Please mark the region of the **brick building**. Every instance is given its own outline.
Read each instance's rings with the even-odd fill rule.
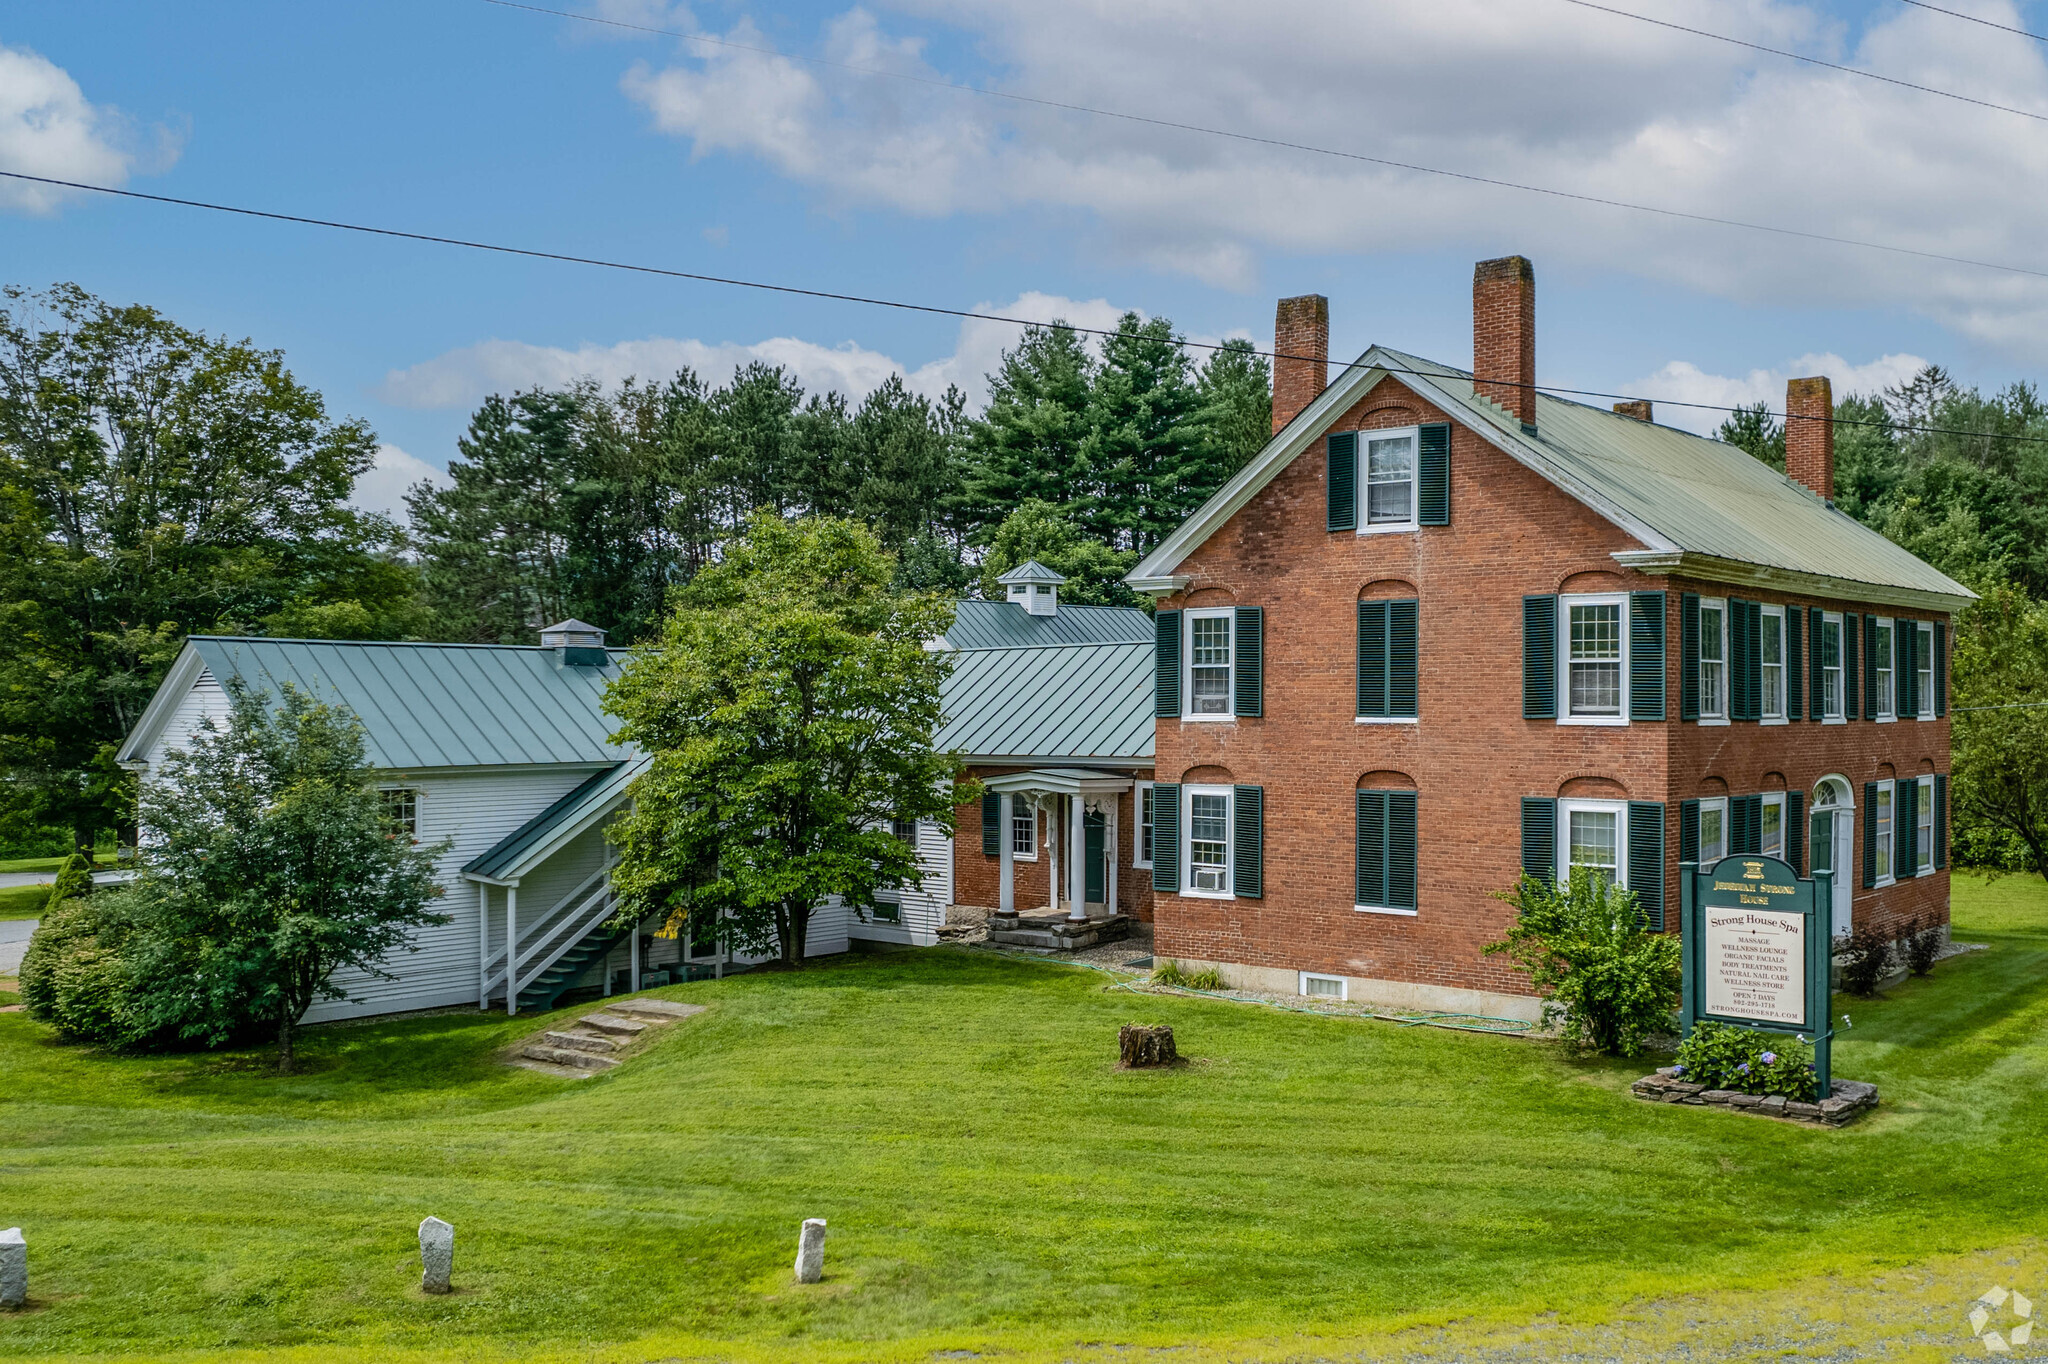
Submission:
[[[1233,983],[1418,1007],[1534,1017],[1525,978],[1480,949],[1503,935],[1513,911],[1496,897],[1521,875],[1592,865],[1633,890],[1653,923],[1675,927],[1680,859],[1772,852],[1800,870],[1836,869],[1835,930],[1947,915],[1948,633],[1968,590],[1832,507],[1833,423],[1827,380],[1795,380],[1787,392],[1789,477],[1724,444],[1653,423],[1647,403],[1602,410],[1536,391],[1533,270],[1518,256],[1476,268],[1471,372],[1375,346],[1328,381],[1328,303],[1316,296],[1279,304],[1272,440],[1239,474],[1137,567],[1127,581],[1156,598],[1153,885],[1158,956],[1217,969]]]

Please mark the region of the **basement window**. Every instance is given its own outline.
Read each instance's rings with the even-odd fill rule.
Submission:
[[[1347,1000],[1347,982],[1343,977],[1316,973],[1300,972],[1299,992],[1302,996],[1341,1002]]]

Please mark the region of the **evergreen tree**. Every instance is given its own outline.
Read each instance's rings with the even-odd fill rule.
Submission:
[[[1066,507],[1078,498],[1083,443],[1089,432],[1089,407],[1096,366],[1077,333],[1059,321],[1050,326],[1027,328],[1016,347],[1004,353],[998,372],[990,377],[990,400],[981,419],[973,424],[969,438],[970,466],[962,511],[977,535],[984,535],[1028,497]]]
[[[1193,418],[1199,401],[1186,351],[1166,318],[1142,321],[1136,313],[1125,313],[1114,334],[1105,339],[1086,407],[1087,432],[1081,443],[1079,468],[1062,508],[1089,537],[1116,548],[1132,548],[1152,544],[1169,530],[1190,463]]]
[[[1196,385],[1197,405],[1192,421],[1193,432],[1175,503],[1160,509],[1153,519],[1154,534],[1138,547],[1146,552],[1211,497],[1269,441],[1271,434],[1271,370],[1266,358],[1255,351],[1249,339],[1233,338],[1211,353],[1201,368]]]
[[[981,595],[990,600],[1006,599],[998,578],[1002,574],[1033,558],[1068,579],[1059,591],[1063,602],[1085,605],[1138,606],[1144,604],[1122,579],[1138,561],[1137,551],[1114,549],[1087,535],[1050,503],[1029,498],[995,529],[980,568]]]
[[[1782,472],[1786,466],[1785,432],[1782,425],[1772,414],[1772,410],[1768,402],[1760,401],[1752,405],[1737,408],[1722,424],[1715,434],[1718,439],[1744,450],[1759,460]]]

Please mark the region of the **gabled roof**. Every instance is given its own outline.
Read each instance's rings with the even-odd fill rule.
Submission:
[[[1073,644],[1151,642],[1155,634],[1151,616],[1138,608],[1061,604],[1057,615],[1035,616],[1015,602],[967,599],[957,602],[955,619],[942,638],[945,647],[956,650],[1057,646]]]
[[[1470,373],[1376,345],[1351,365],[1212,498],[1127,575],[1126,581],[1145,592],[1174,590],[1179,564],[1297,457],[1320,446],[1323,433],[1381,379],[1391,376],[1642,543],[1644,549],[1615,555],[1626,567],[1861,600],[1953,611],[1974,597],[1968,589],[1735,446],[1538,392],[1535,434],[1500,406],[1476,394]]]
[[[515,882],[546,860],[566,843],[626,802],[630,783],[645,769],[651,757],[643,753],[587,779],[460,869],[466,878],[495,882]]]
[[[935,742],[939,750],[958,750],[978,761],[1148,761],[1154,753],[1153,646],[1149,616],[1131,611],[1147,623],[1144,642],[969,650],[960,654],[942,692],[944,722]]]
[[[1068,581],[1065,577],[1030,558],[997,578],[998,583],[1006,584],[1037,584],[1060,585]]]
[[[600,709],[606,685],[619,672],[617,656],[603,666],[566,666],[552,648],[194,636],[186,646],[118,756],[123,763],[140,759],[194,683],[207,673],[223,685],[238,678],[261,694],[275,696],[285,681],[354,713],[364,724],[370,763],[386,770],[540,764],[614,764],[628,754],[609,737],[616,724]]]

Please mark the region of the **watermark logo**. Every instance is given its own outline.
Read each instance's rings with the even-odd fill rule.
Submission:
[[[1989,1353],[2008,1353],[2016,1346],[2025,1347],[2031,1340],[2033,1303],[2024,1295],[1997,1285],[1979,1296],[1969,1314],[1968,1321],[1973,1333]]]

